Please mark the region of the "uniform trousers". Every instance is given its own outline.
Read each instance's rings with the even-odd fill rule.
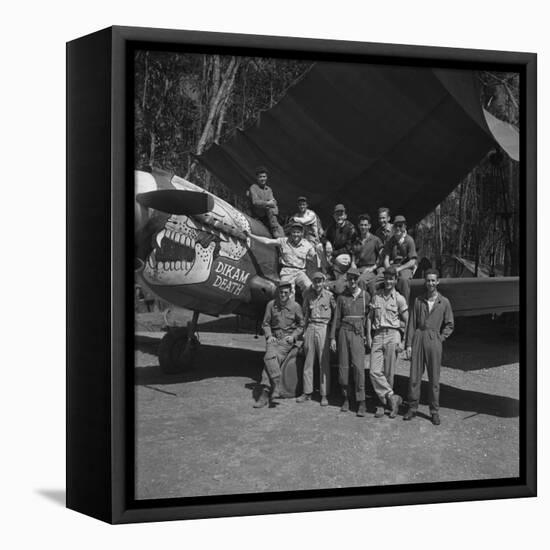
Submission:
[[[427,370],[429,382],[429,406],[432,413],[439,411],[439,398],[440,388],[439,384],[442,353],[442,344],[440,334],[434,330],[423,330],[417,329],[413,335],[412,346],[411,366],[409,382],[408,396],[409,406],[411,410],[417,410],[420,397],[422,376],[425,368]]]
[[[398,347],[401,341],[401,336],[399,330],[391,328],[381,328],[375,331],[372,343],[370,362],[370,378],[374,389],[382,404],[390,404],[388,397],[393,394],[393,385],[398,352]]]
[[[342,387],[348,386],[350,381],[350,367],[353,372],[355,386],[355,393],[357,401],[365,401],[365,376],[364,372],[365,364],[365,349],[363,336],[353,329],[342,326],[339,332],[338,339],[339,377],[339,382]]]
[[[322,397],[326,397],[330,390],[330,360],[329,341],[327,337],[327,324],[310,322],[304,333],[304,345],[305,359],[303,375],[303,392],[309,394],[313,392],[313,378],[315,358],[319,361],[320,371],[320,393]]]
[[[292,267],[282,267],[280,273],[280,278],[281,282],[290,283],[292,288],[292,294],[294,297],[295,291],[295,287],[297,284],[302,293],[312,285],[311,281],[305,271],[301,269]]]
[[[264,356],[264,368],[262,372],[261,384],[268,387],[272,385],[273,379],[281,376],[281,366],[288,355],[294,344],[286,342],[283,337],[273,342],[274,343],[268,342],[265,355]]]

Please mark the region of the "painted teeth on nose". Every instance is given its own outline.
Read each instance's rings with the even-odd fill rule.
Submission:
[[[181,270],[182,266],[182,262],[180,261],[176,261],[175,264],[175,266],[177,270]]]
[[[159,248],[161,247],[161,243],[163,238],[164,238],[166,232],[167,231],[163,230],[157,234],[156,241]]]

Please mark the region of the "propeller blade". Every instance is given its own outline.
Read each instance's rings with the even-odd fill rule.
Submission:
[[[172,189],[162,189],[138,194],[136,197],[137,202],[145,207],[150,208],[170,214],[181,215],[195,215],[207,213],[213,209],[214,203],[214,199],[211,195],[201,192]]]

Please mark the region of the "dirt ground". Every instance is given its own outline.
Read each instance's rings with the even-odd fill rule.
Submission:
[[[280,399],[273,408],[254,409],[252,394],[261,373],[264,339],[239,330],[233,317],[203,322],[200,335],[201,345],[196,368],[181,375],[162,375],[155,352],[160,336],[158,314],[139,314],[136,344],[136,498],[145,499],[395,484],[516,477],[519,472],[519,350],[515,333],[487,320],[459,320],[456,332],[445,346],[441,382],[441,426],[431,425],[426,404],[427,386],[423,384],[420,413],[412,422],[403,422],[404,408],[396,419],[372,417],[376,402],[372,388],[367,384],[367,416],[363,418],[339,410],[340,400],[337,396],[330,398],[330,407],[320,408],[318,400],[298,405],[294,399]],[[397,393],[406,397],[409,362],[400,359],[395,384]],[[333,368],[335,387],[338,372]]]

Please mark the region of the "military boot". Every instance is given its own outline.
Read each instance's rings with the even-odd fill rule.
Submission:
[[[366,405],[364,399],[363,401],[359,401],[357,413],[358,418],[359,417],[364,417],[366,412]]]
[[[349,408],[348,387],[346,387],[348,386],[342,387],[342,394],[344,399],[341,407],[341,411],[344,412],[349,412]]]

